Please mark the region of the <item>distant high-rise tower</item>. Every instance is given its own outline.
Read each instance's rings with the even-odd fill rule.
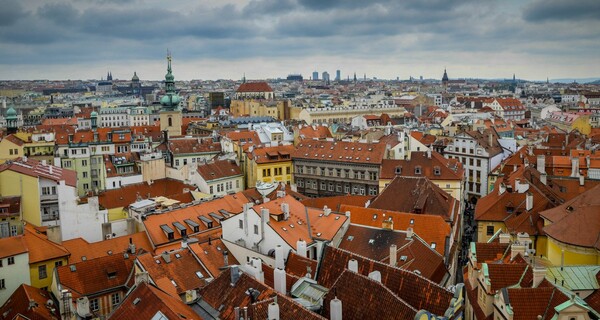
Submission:
[[[325,70],[322,74],[322,80],[326,82],[329,82],[330,81],[330,77],[328,72],[326,71]]]
[[[141,93],[141,85],[139,77],[138,77],[136,72],[134,70],[134,74],[131,80],[131,86],[132,92],[134,96],[139,96]]]
[[[354,74],[354,80],[353,78],[354,82],[358,82],[357,81],[356,71]]]
[[[338,68],[338,70],[336,70],[336,74],[335,81],[340,81],[341,79],[341,72]]]
[[[366,74],[365,72],[363,78],[365,82],[367,79]]]
[[[319,78],[318,71],[314,71],[312,74],[312,80],[318,80]]]

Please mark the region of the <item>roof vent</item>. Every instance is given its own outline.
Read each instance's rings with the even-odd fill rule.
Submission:
[[[133,304],[136,305],[142,300],[138,297],[139,298],[134,299]]]

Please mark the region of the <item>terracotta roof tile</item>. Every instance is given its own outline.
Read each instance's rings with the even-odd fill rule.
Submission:
[[[14,291],[10,297],[0,309],[0,315],[2,315],[2,319],[17,319],[40,320],[56,320],[60,319],[59,308],[54,306],[53,309],[46,307],[47,302],[53,298],[48,291],[32,287],[26,284],[22,284]],[[31,302],[35,303],[35,307],[30,307]]]
[[[300,256],[296,254],[291,250],[288,256],[286,262],[285,269],[286,273],[293,275],[297,277],[304,277],[309,271],[313,278],[316,274],[317,266],[318,262],[315,260]]]
[[[203,140],[199,142],[198,138],[175,138],[169,140],[168,145],[169,151],[175,155],[192,154],[212,153],[216,154],[221,152],[221,142],[214,142]]]
[[[95,294],[105,290],[122,287],[126,288],[128,282],[133,276],[135,255],[116,254],[89,260],[83,261],[68,265],[57,267],[57,273],[58,277],[56,281],[64,288],[71,290],[74,299],[80,296]]]
[[[190,249],[181,249],[170,252],[165,252],[160,255],[155,256],[149,253],[144,254],[137,256],[137,261],[143,270],[147,271],[150,278],[163,290],[168,291],[175,287],[177,294],[181,294],[188,290],[197,289],[203,287],[206,283],[205,279],[209,277],[206,271],[196,259]],[[201,273],[202,277],[197,276],[197,272]],[[160,284],[166,283],[166,288]]]
[[[28,176],[44,178],[57,182],[64,181],[66,185],[76,187],[77,185],[77,175],[76,171],[62,168],[47,164],[45,165],[40,161],[28,158],[24,159],[20,158],[0,165],[0,172],[7,170],[17,172]]]
[[[331,132],[327,126],[318,126],[314,125],[316,126],[302,126],[299,130],[299,136],[306,139],[315,139],[313,138],[322,139],[331,138],[332,136]]]
[[[554,286],[549,287],[527,288],[510,288],[506,291],[512,309],[514,314],[513,319],[516,320],[521,320],[536,319],[538,315],[541,315],[543,320],[553,319],[555,307],[570,299],[564,293]]]
[[[270,92],[274,91],[272,89],[267,82],[246,82],[248,83],[243,83],[237,88],[236,92]]]
[[[506,264],[496,264],[492,263],[487,265],[491,287],[491,292],[488,294],[495,294],[497,290],[518,284],[520,284],[520,282],[526,272],[532,272],[531,268],[528,264],[524,263]]]
[[[505,243],[500,243],[496,242],[488,243],[475,243],[476,251],[476,256],[477,262],[482,263],[501,260],[505,255],[507,251],[511,244]]]
[[[360,274],[344,270],[335,282],[323,300],[323,314],[330,315],[330,301],[336,297],[342,301],[342,313],[343,319],[357,320],[374,318],[372,317],[376,314],[377,319],[414,319],[418,310],[410,305],[391,290],[379,282]]]
[[[151,184],[147,183],[139,183],[123,186],[118,189],[107,190],[100,193],[98,197],[100,205],[105,208],[109,209],[122,207],[126,207],[135,202],[138,201],[138,197],[147,198],[162,196],[179,201],[183,203],[188,203],[193,201],[193,197],[189,191],[196,190],[195,186],[185,184],[178,180],[166,178],[166,179],[153,180]]]
[[[0,238],[0,259],[26,253],[28,252],[27,244],[24,239],[24,235],[20,235],[16,236],[3,238]]]
[[[296,149],[292,154],[292,158],[297,159],[307,159],[312,160],[341,162],[373,164],[381,164],[385,154],[386,145],[382,143],[368,143],[341,141],[306,140],[302,140],[298,145]]]
[[[150,284],[143,282],[135,286],[135,287],[111,315],[108,319],[152,319],[159,311],[169,319],[203,319],[177,297],[173,297]]]
[[[29,263],[31,264],[44,261],[61,258],[67,258],[70,254],[64,247],[49,240],[46,235],[37,230],[29,223],[25,226],[24,239],[29,251]]]
[[[220,238],[220,233],[221,229],[219,228],[219,233],[213,238],[188,245],[202,264],[210,273],[210,277],[216,277],[222,272],[221,268],[225,267],[224,260],[224,252],[227,248]],[[228,265],[232,265],[239,264],[233,254],[228,253]]]
[[[248,149],[246,152],[246,156],[250,159],[259,164],[269,163],[286,162],[291,162],[291,155],[295,150],[292,145],[280,145],[278,146],[269,147],[265,147],[257,146],[252,148],[252,150]]]
[[[345,211],[341,209],[342,206],[347,205],[353,206],[364,207],[366,203],[373,199],[373,196],[361,195],[346,195],[342,196],[337,196],[314,198],[307,198],[301,202],[308,207],[317,208],[323,208],[326,206],[331,209],[338,212],[344,213]]]
[[[429,159],[426,152],[411,152],[411,160],[404,160],[384,159],[381,166],[380,179],[394,179],[396,175],[407,176],[424,176],[432,180],[462,180],[464,175],[464,169],[461,163],[453,159],[447,159],[437,152],[433,151]],[[420,166],[420,173],[417,175],[415,168]],[[401,168],[399,174],[395,173],[397,168]]]
[[[437,315],[443,315],[449,306],[453,295],[444,288],[425,278],[412,272],[393,267],[349,252],[345,250],[328,246],[325,250],[317,278],[319,283],[328,288],[332,288],[339,276],[348,266],[348,261],[355,258],[358,262],[358,273],[366,276],[371,272],[376,270],[381,273],[382,284],[415,309],[425,309]]]
[[[217,160],[219,161],[210,162],[203,164],[198,164],[197,171],[202,177],[205,181],[209,181],[231,177],[242,175],[242,172],[240,168],[234,161],[226,160]]]
[[[144,252],[152,252],[153,248],[146,233],[142,231],[129,235],[114,238],[97,242],[91,243],[82,238],[77,238],[65,241],[62,244],[71,254],[69,258],[70,262],[73,263],[85,260],[89,260],[109,255],[109,251],[114,254],[127,252],[129,247],[129,238],[135,246],[137,252]]]
[[[447,221],[451,221],[459,207],[458,201],[425,177],[408,177],[397,176],[390,183],[370,204],[368,208],[375,208],[395,211],[424,214],[430,214],[442,216]],[[405,191],[410,189],[410,193]]]

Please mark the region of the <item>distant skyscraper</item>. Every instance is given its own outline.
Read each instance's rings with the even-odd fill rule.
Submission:
[[[341,79],[341,72],[340,70],[336,70],[336,75],[335,79],[336,81],[340,81]]]
[[[326,71],[325,70],[322,74],[322,80],[326,82],[329,82],[330,81],[330,77],[328,72]]]
[[[318,71],[314,71],[312,74],[312,80],[318,80],[319,78]]]

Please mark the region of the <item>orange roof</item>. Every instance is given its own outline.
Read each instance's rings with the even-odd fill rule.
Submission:
[[[192,290],[201,288],[206,284],[205,279],[209,277],[201,264],[197,261],[192,253],[189,249],[180,249],[175,251],[165,252],[160,255],[155,256],[150,253],[142,254],[137,257],[137,261],[159,288],[168,292],[175,289],[177,295],[184,293],[188,290]],[[200,273],[201,277],[197,274]]]
[[[42,125],[46,126],[50,126],[71,125],[77,125],[78,119],[75,117],[71,118],[51,118],[43,119],[42,121]]]
[[[227,249],[220,238],[221,229],[216,229],[220,232],[215,237],[208,240],[202,241],[195,243],[189,244],[189,249],[193,251],[195,255],[200,261],[206,270],[207,269],[210,274],[209,276],[205,275],[205,277],[217,277],[222,271],[220,268],[224,267],[224,256],[223,252]],[[232,254],[228,254],[228,265],[240,264]]]
[[[236,214],[241,212],[244,204],[249,201],[241,192],[233,195],[227,195],[221,198],[199,204],[177,209],[162,213],[149,215],[143,222],[152,243],[157,246],[182,239],[181,235],[174,223],[183,227],[187,236],[214,228],[220,226],[220,220],[226,218],[231,214]],[[169,240],[167,235],[161,226],[165,225],[173,231],[173,239]],[[192,225],[197,225],[198,231],[194,231]],[[220,211],[223,210],[229,212],[229,215]]]
[[[25,227],[24,239],[29,251],[29,263],[31,264],[39,262],[62,258],[67,258],[70,254],[64,247],[49,240],[46,235],[37,230],[28,222]]]
[[[199,320],[203,318],[198,315],[178,297],[174,297],[146,282],[142,282],[135,287],[111,315],[109,319],[151,319],[159,312],[169,319],[195,319]]]
[[[444,246],[446,237],[451,235],[451,227],[441,216],[425,214],[415,214],[355,206],[347,205],[342,205],[340,210],[344,212],[349,210],[351,214],[350,219],[352,224],[356,224],[381,228],[385,220],[392,219],[394,230],[407,230],[410,226],[417,235],[428,243],[436,242],[436,251],[441,254],[444,254]]]
[[[392,179],[396,177],[396,169],[401,167],[399,175],[406,176],[415,176],[415,168],[420,166],[420,175],[424,176],[432,180],[463,180],[464,174],[464,169],[462,164],[455,159],[446,159],[440,154],[434,151],[431,152],[431,157],[427,157],[427,152],[411,152],[411,160],[406,160],[384,159],[381,166],[380,179]],[[439,168],[439,173],[436,174],[436,167]]]
[[[225,133],[225,137],[226,137],[232,141],[235,141],[251,143],[260,143],[260,139],[258,135],[255,131],[245,131],[235,130],[237,131],[232,131]]]
[[[202,164],[198,164],[197,171],[204,180],[207,181],[215,180],[242,175],[241,169],[234,161],[230,160],[218,160]]]
[[[0,172],[7,170],[17,172],[29,176],[43,178],[55,181],[56,182],[64,181],[67,186],[77,187],[77,175],[76,171],[62,168],[47,164],[44,164],[40,161],[28,158],[20,158],[10,162],[6,162],[0,166]]]
[[[328,127],[324,126],[304,126],[299,129],[299,136],[303,137],[307,139],[311,139],[315,138],[320,139],[330,138],[333,136],[332,135]]]
[[[326,141],[302,140],[298,145],[296,150],[292,154],[292,158],[299,159],[306,159],[322,161],[339,162],[374,164],[380,164],[385,155],[386,145],[382,143],[368,143],[341,141]]]
[[[255,213],[260,214],[262,208],[268,209],[270,218],[268,225],[292,248],[296,249],[297,241],[302,239],[307,241],[308,245],[313,238],[328,240],[332,240],[341,228],[348,218],[344,215],[332,213],[325,217],[322,209],[307,208],[300,202],[289,195],[268,202],[253,206]],[[282,206],[283,202],[289,204],[289,220],[282,219],[278,221],[272,217],[283,215]],[[306,219],[310,219],[310,229],[309,231]]]
[[[0,259],[28,252],[28,249],[22,235],[12,237],[0,238]]]
[[[25,145],[24,144],[24,141],[20,139],[15,135],[13,134],[7,135],[9,136],[4,137],[4,139],[11,142],[16,145],[21,146]]]
[[[290,145],[277,145],[279,146],[267,147],[253,147],[251,152],[250,150],[246,151],[247,158],[254,160],[257,164],[269,163],[284,162],[286,161],[291,162],[291,155],[295,150],[294,146]]]
[[[323,208],[325,205],[335,211],[344,213],[346,211],[342,211],[341,206],[346,205],[364,207],[366,203],[374,198],[374,196],[362,195],[346,195],[342,196],[337,196],[314,198],[307,198],[301,202],[308,207],[319,208]]]
[[[70,289],[73,295],[73,299],[83,296],[92,295],[108,290],[114,290],[120,287],[125,287],[133,275],[134,267],[135,255],[115,254],[90,260],[82,261],[69,265],[56,267],[57,276],[56,281],[64,288]]]
[[[47,319],[56,320],[60,319],[59,308],[53,307],[52,309],[47,307],[48,301],[52,299],[50,292],[46,290],[35,288],[26,284],[22,284],[15,290],[7,301],[0,309],[0,315],[2,315],[2,319],[42,320],[46,320]],[[29,304],[36,303],[33,307]]]
[[[193,198],[189,191],[197,190],[195,186],[185,184],[178,180],[166,178],[166,179],[153,180],[152,184],[146,183],[140,183],[123,186],[121,188],[103,191],[98,197],[100,205],[105,208],[109,209],[122,207],[126,207],[138,200],[138,196],[144,198],[149,198],[162,196],[179,201],[183,203],[193,202]]]
[[[141,248],[144,251],[150,252],[153,250],[152,245],[144,231],[130,235],[118,237],[93,243],[88,242],[82,238],[77,238],[65,241],[62,244],[71,254],[69,261],[71,263],[98,258],[112,254],[123,253],[128,251],[130,238],[138,253]]]

